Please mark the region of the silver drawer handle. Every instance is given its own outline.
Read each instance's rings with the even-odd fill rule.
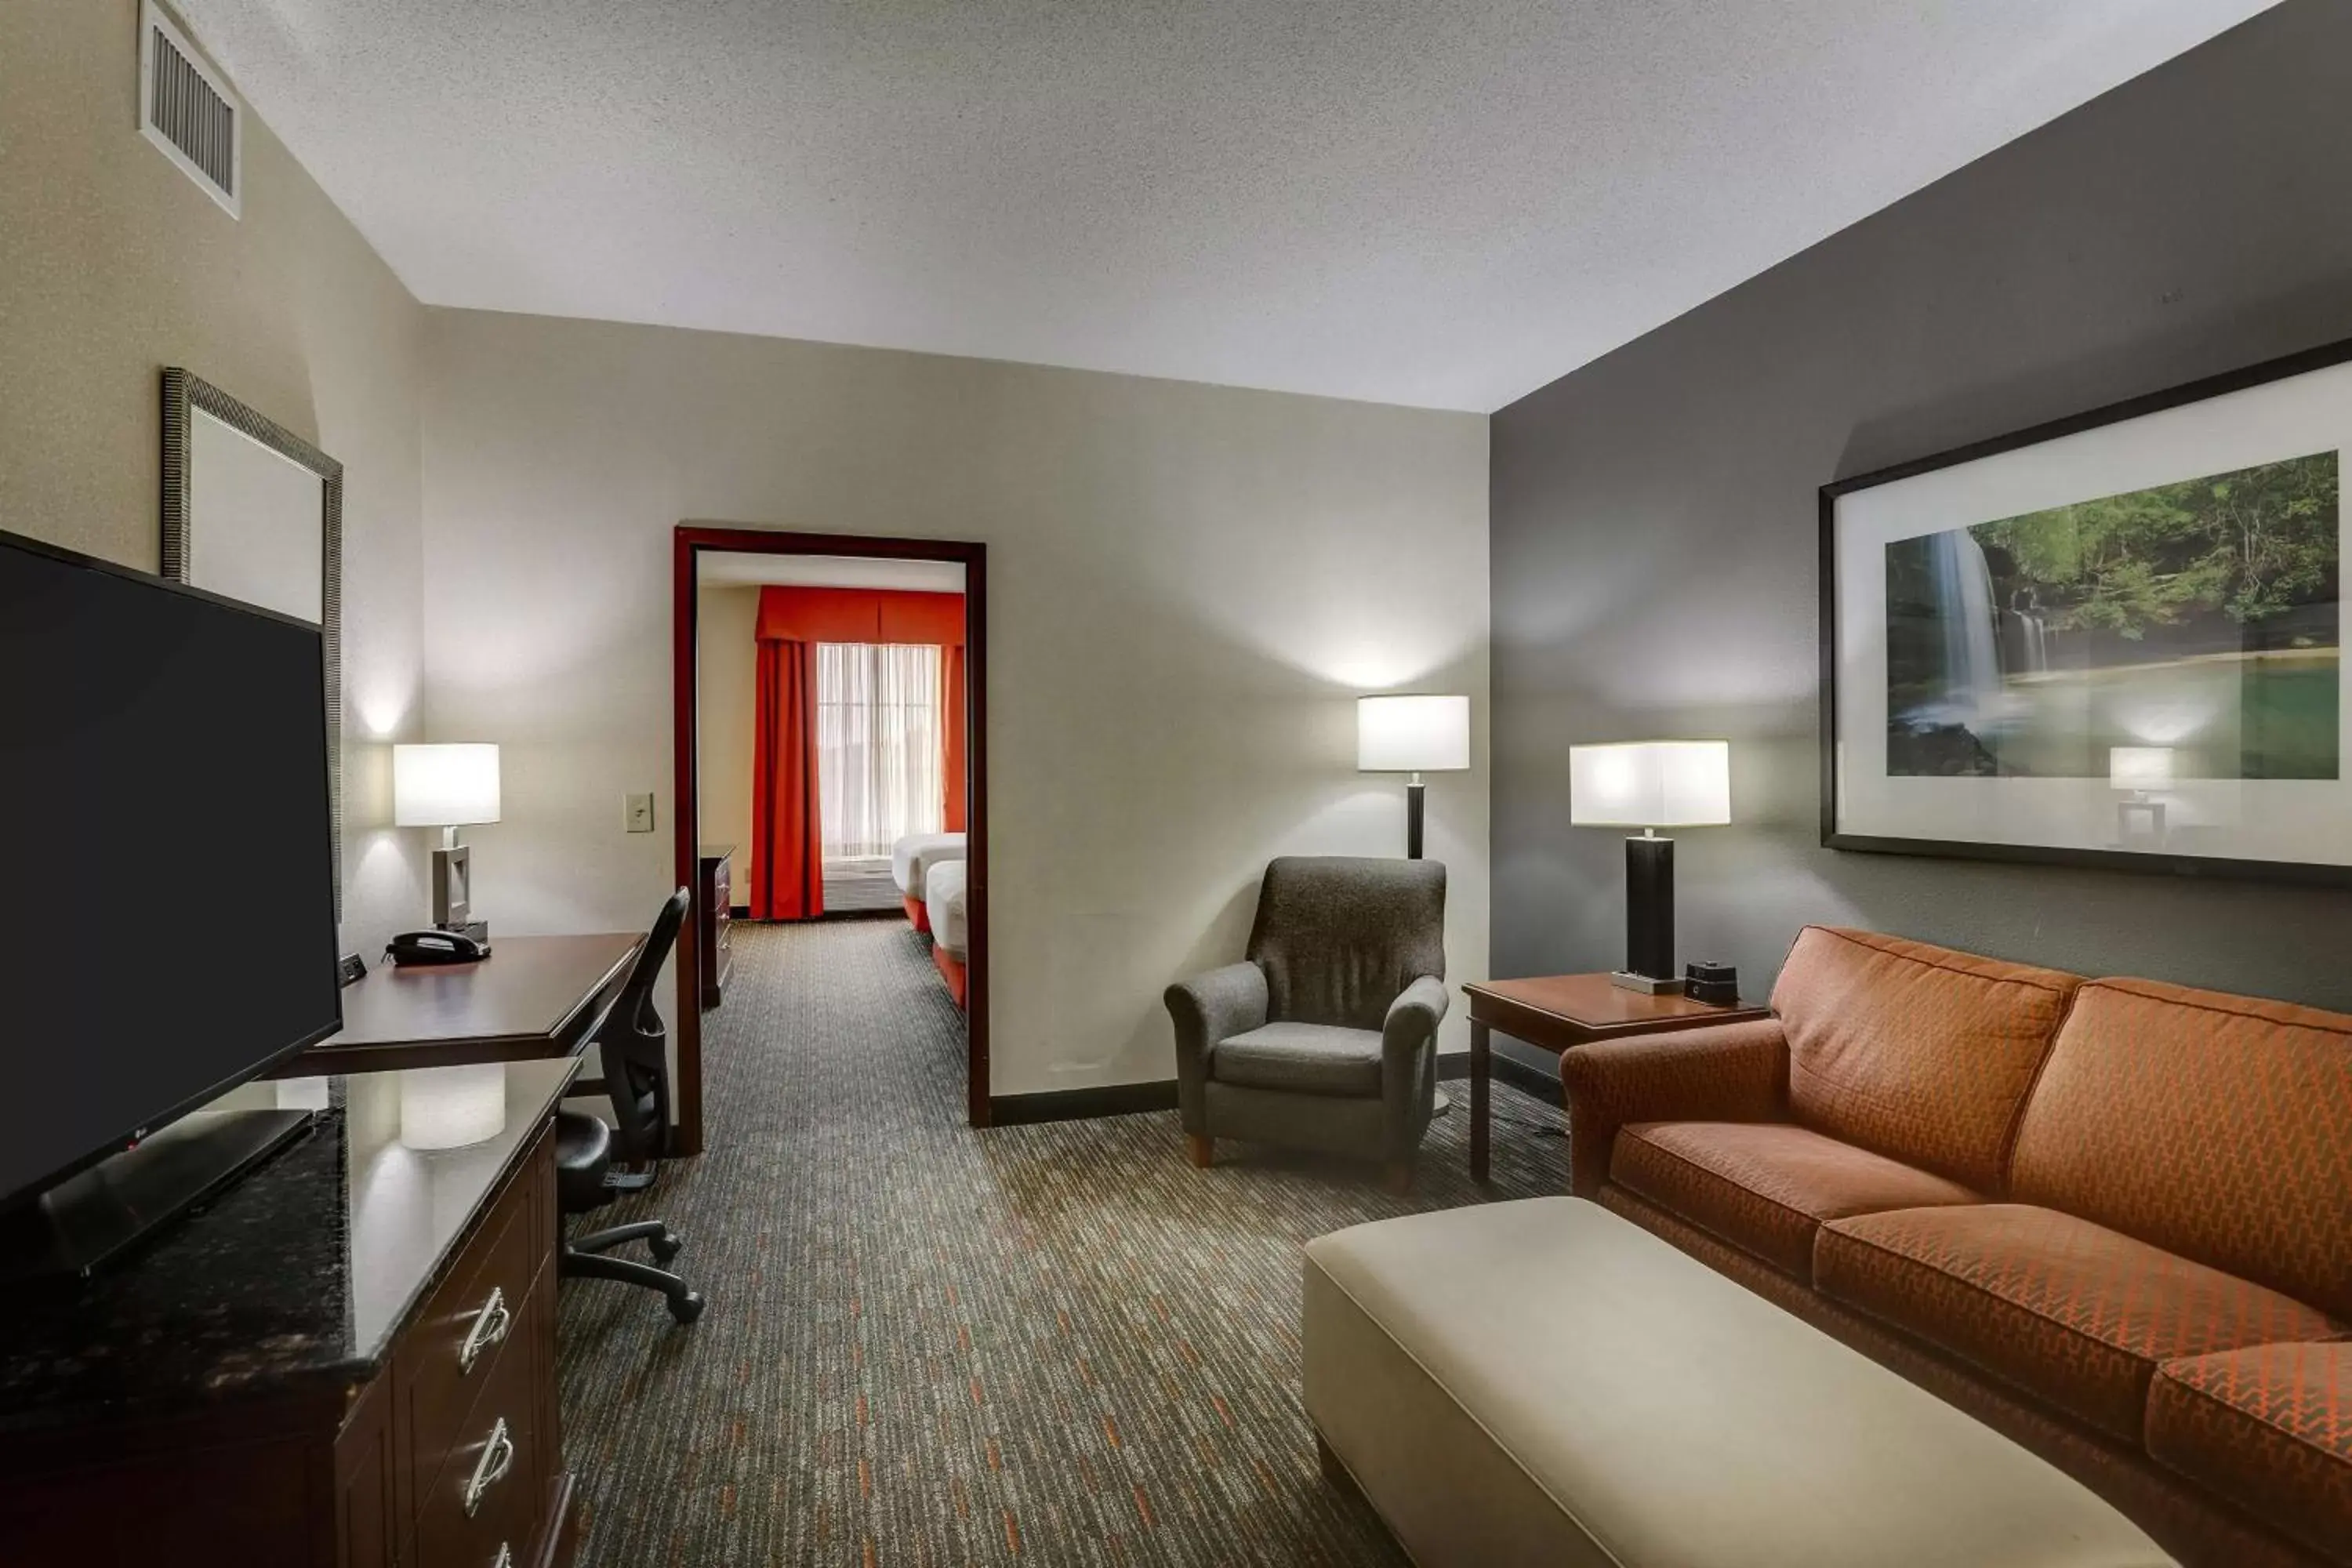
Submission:
[[[489,1298],[478,1313],[458,1353],[461,1373],[468,1373],[482,1351],[503,1342],[511,1328],[511,1313],[504,1303],[501,1289],[494,1287]]]
[[[468,1519],[475,1516],[488,1489],[505,1478],[511,1468],[516,1451],[504,1419],[499,1417],[466,1487],[462,1499],[464,1513]]]

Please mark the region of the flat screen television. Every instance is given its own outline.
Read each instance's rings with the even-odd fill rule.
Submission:
[[[111,1159],[341,1026],[322,640],[317,626],[0,533],[0,1045],[8,1131],[0,1140],[0,1218],[15,1227],[72,1188],[132,1209],[133,1230],[209,1188],[275,1143],[254,1119],[228,1112],[204,1119],[207,1134],[247,1148],[207,1161],[202,1139],[181,1128],[174,1154],[140,1181]]]

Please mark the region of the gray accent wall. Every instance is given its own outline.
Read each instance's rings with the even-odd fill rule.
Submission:
[[[1676,845],[1681,957],[1736,962],[1750,995],[1766,993],[1795,933],[1806,922],[1841,922],[2086,973],[2126,973],[2352,1010],[2352,891],[1834,852],[1821,847],[1818,816],[1818,486],[2352,334],[2352,6],[2336,0],[2294,0],[2078,110],[1499,412],[1492,421],[1493,956],[1501,976],[1616,967],[1623,956],[1622,835],[1569,826],[1567,752],[1572,742],[1727,735],[1732,742],[1734,826],[1683,831]]]

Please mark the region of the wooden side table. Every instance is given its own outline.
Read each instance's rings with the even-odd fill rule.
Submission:
[[[1696,1002],[1678,994],[1645,994],[1613,985],[1606,973],[1466,983],[1462,989],[1469,1000],[1471,1047],[1470,1164],[1475,1181],[1488,1180],[1491,1055],[1489,1033],[1492,1028],[1554,1055],[1594,1040],[1658,1033],[1770,1017],[1770,1008],[1743,1003],[1721,1005]]]

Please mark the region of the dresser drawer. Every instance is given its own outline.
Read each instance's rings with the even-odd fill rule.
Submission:
[[[498,1198],[443,1283],[432,1292],[396,1352],[395,1383],[404,1407],[404,1429],[415,1496],[435,1484],[451,1450],[467,1439],[463,1423],[510,1358],[531,1330],[527,1308],[553,1238],[552,1146],[543,1136]]]
[[[477,1401],[460,1419],[460,1432],[445,1452],[419,1458],[441,1459],[437,1479],[422,1492],[414,1526],[417,1568],[522,1568],[533,1545],[551,1458],[541,1448],[552,1436],[543,1429],[534,1365],[544,1350],[535,1342],[543,1300],[537,1296],[517,1304],[518,1322],[530,1323],[489,1367]],[[540,1290],[554,1289],[551,1279]]]

